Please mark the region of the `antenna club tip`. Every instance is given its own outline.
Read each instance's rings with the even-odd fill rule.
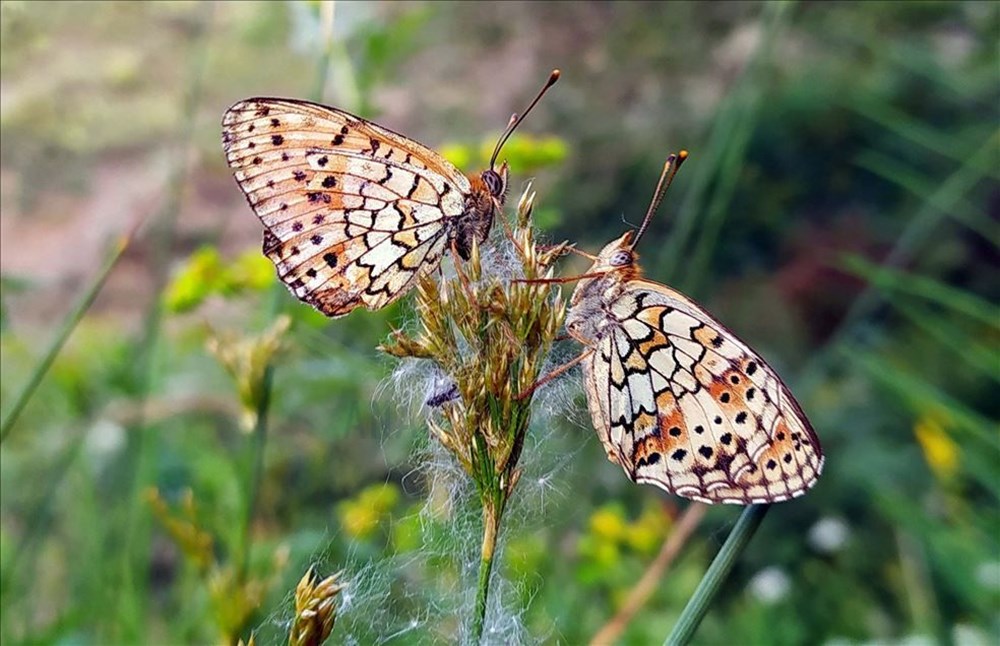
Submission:
[[[549,79],[547,85],[551,85],[558,81],[561,75],[561,71],[558,69],[553,69],[550,74]]]
[[[683,149],[677,153],[670,153],[667,158],[664,164],[665,169],[676,163],[679,166],[682,162],[686,160],[688,156],[688,151]]]

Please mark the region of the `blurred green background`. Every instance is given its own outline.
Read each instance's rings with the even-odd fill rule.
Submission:
[[[286,293],[259,252],[260,227],[226,168],[219,137],[221,113],[238,99],[258,94],[313,98],[361,114],[444,152],[468,171],[478,170],[511,112],[521,109],[554,66],[564,74],[504,152],[512,165],[512,200],[531,179],[538,194],[536,220],[547,236],[593,251],[641,219],[667,152],[685,147],[692,153],[640,248],[648,276],[686,291],[760,351],[787,380],[823,441],[828,464],[808,496],[773,508],[698,633],[696,644],[1000,643],[1000,383],[998,130],[1000,5],[991,2],[741,3],[54,3],[0,2],[0,197],[2,413],[6,419],[76,304],[92,287],[102,287],[15,423],[4,429],[0,466],[0,638],[6,643],[204,643],[257,635],[260,644],[285,641],[295,584],[310,565],[348,579],[333,643],[452,642],[473,590],[478,514],[448,458],[429,441],[421,404],[427,376],[378,354],[374,347],[413,318],[406,303],[329,322]],[[488,635],[493,642],[585,643],[613,614],[652,560],[686,502],[629,482],[604,456],[586,415],[577,373],[544,391],[506,531]],[[727,506],[710,511],[620,643],[658,643],[666,636],[739,511]],[[292,319],[274,364],[266,437],[246,406],[248,375],[261,370],[270,344],[250,345],[285,314]],[[141,221],[143,227],[119,257],[113,244]],[[96,283],[108,258],[115,262],[104,285]]]

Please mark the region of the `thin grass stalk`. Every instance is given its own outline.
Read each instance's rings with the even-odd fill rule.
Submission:
[[[45,484],[31,508],[32,511],[28,518],[23,532],[0,574],[0,608],[5,613],[10,611],[9,604],[17,598],[26,599],[11,593],[10,587],[14,582],[20,565],[32,550],[36,550],[44,544],[42,538],[53,519],[52,508],[56,500],[56,493],[67,475],[70,467],[78,456],[83,445],[86,434],[78,433],[67,445],[49,472],[38,478],[38,482]]]
[[[331,78],[337,80],[337,102],[352,111],[363,115],[368,105],[368,96],[362,96],[362,91],[357,82],[354,66],[343,39],[335,39],[334,30],[336,19],[336,2],[332,0],[323,0],[318,7],[322,40],[315,84],[312,96],[314,101],[324,102],[329,89]]]
[[[736,149],[732,146],[734,141],[747,140],[754,125],[759,103],[758,78],[765,58],[770,50],[768,43],[775,38],[775,32],[782,23],[781,19],[791,8],[792,2],[777,2],[765,4],[761,19],[763,26],[760,44],[754,51],[739,80],[717,112],[708,143],[695,166],[688,190],[679,208],[663,259],[654,270],[679,284],[680,261],[691,257],[690,248],[699,241],[694,239],[696,226],[703,224],[704,204],[708,199],[713,183],[726,167],[732,175],[745,152],[745,144]],[[711,206],[721,215],[729,198],[723,201],[716,198]],[[692,276],[695,272],[687,272],[685,278]]]
[[[874,150],[866,150],[855,159],[855,164],[904,189],[917,197],[923,202],[934,204],[934,200],[940,199],[941,195],[933,190],[937,185],[936,178],[929,177],[907,165],[899,162],[896,157],[881,153]],[[943,205],[943,209],[955,220],[978,234],[995,247],[1000,247],[1000,228],[992,217],[980,206],[967,199],[959,200]]]
[[[993,381],[1000,382],[1000,365],[997,361],[996,348],[970,339],[958,326],[950,325],[948,321],[934,316],[929,308],[914,306],[894,297],[891,302],[909,323],[939,344],[952,352],[967,365]]]
[[[14,403],[0,424],[0,445],[6,439],[14,425],[40,384],[72,333],[85,316],[133,239],[134,231],[118,239],[100,272],[94,278],[75,307],[66,317],[42,358],[33,369],[28,380],[15,399]]]
[[[333,53],[333,36],[335,21],[335,2],[331,0],[324,0],[318,3],[318,9],[321,34],[320,54],[317,63],[316,75],[313,88],[310,94],[312,99],[317,102],[323,102],[326,94]]]
[[[882,298],[890,300],[900,294],[928,302],[992,328],[1000,327],[995,305],[988,300],[970,291],[952,286],[937,279],[922,275],[890,269],[884,266],[868,262],[861,257],[848,256],[843,263],[846,270],[866,280],[871,287],[880,290]]]
[[[911,219],[880,267],[884,269],[898,267],[911,258],[915,251],[929,239],[935,228],[950,212],[950,207],[958,203],[985,175],[982,168],[995,154],[997,139],[992,137],[958,169],[947,178]],[[825,346],[816,352],[800,378],[801,392],[805,392],[816,386],[832,360],[838,356],[850,341],[856,325],[884,302],[885,295],[878,285],[869,283],[848,309],[847,313],[830,336]]]
[[[264,465],[264,457],[268,427],[268,416],[271,400],[273,377],[273,366],[268,365],[264,372],[261,391],[261,396],[256,411],[256,421],[253,431],[252,467],[248,476],[248,496],[242,538],[242,561],[240,565],[239,576],[240,585],[246,582],[249,569],[252,525],[256,512],[263,477]]]
[[[496,541],[500,523],[501,514],[484,506],[484,530],[478,579],[472,631],[474,643],[480,643],[482,636],[487,608],[490,580],[495,553]]]
[[[206,2],[199,5],[200,19],[192,37],[194,47],[190,62],[189,82],[182,100],[182,116],[177,147],[167,183],[166,199],[148,234],[153,241],[152,264],[153,296],[145,316],[142,335],[136,345],[134,368],[135,397],[142,411],[151,389],[156,353],[163,315],[163,293],[169,279],[169,265],[176,235],[176,222],[181,206],[189,165],[191,143],[194,139],[197,110],[201,98],[209,42],[207,37],[214,14],[214,3]],[[107,616],[118,618],[111,637],[116,641],[136,641],[141,631],[141,608],[127,608],[132,600],[147,597],[136,591],[136,573],[144,570],[135,568],[134,551],[144,502],[141,495],[144,466],[147,460],[146,421],[141,413],[140,417],[129,430],[123,464],[122,485],[126,506],[121,547],[117,550],[120,557],[119,571],[109,590],[116,596],[115,611]],[[122,620],[132,623],[124,627],[126,635],[120,634]]]
[[[682,646],[689,643],[708,610],[712,602],[738,559],[756,531],[770,507],[769,503],[749,506],[745,508],[725,543],[709,567],[664,644],[666,646]]]
[[[937,643],[948,644],[951,640],[947,629],[941,619],[940,607],[935,596],[934,586],[930,582],[927,561],[919,541],[907,531],[898,528],[894,531],[898,553],[901,585],[916,634],[933,635],[937,638]]]
[[[957,163],[966,162],[962,139],[952,131],[938,128],[905,112],[872,93],[871,95],[853,96],[853,101],[847,104],[850,109],[871,120],[881,127],[908,142]],[[1000,180],[1000,173],[997,168],[989,166],[983,169],[995,180]],[[885,157],[886,161],[893,162],[895,158]]]
[[[717,178],[706,209],[692,211],[700,220],[702,229],[692,252],[678,257],[685,257],[685,273],[682,284],[692,293],[697,293],[708,273],[708,268],[720,234],[729,211],[728,207],[735,192],[756,123],[763,104],[762,79],[767,71],[775,43],[779,41],[794,3],[790,2],[771,2],[765,4],[761,19],[762,26],[760,42],[735,94],[734,100],[739,107],[731,133],[725,140],[725,145],[717,171]]]
[[[708,508],[705,504],[695,503],[687,507],[672,529],[662,546],[660,551],[636,585],[630,591],[625,601],[612,619],[596,632],[590,642],[591,646],[598,646],[615,643],[625,631],[629,623],[642,608],[656,588],[658,583],[673,562],[704,516]]]
[[[846,346],[840,350],[840,359],[859,368],[870,375],[875,382],[890,390],[913,410],[926,410],[932,407],[939,407],[946,411],[955,428],[966,433],[968,438],[986,444],[991,451],[1000,452],[1000,436],[997,435],[995,422],[916,374],[900,368],[877,354],[866,351],[862,348]],[[972,453],[966,453],[966,458],[972,457]]]

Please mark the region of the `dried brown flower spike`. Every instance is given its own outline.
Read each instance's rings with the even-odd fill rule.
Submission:
[[[345,585],[338,582],[340,572],[321,580],[311,567],[298,583],[295,593],[295,617],[289,633],[289,646],[319,646],[328,638],[333,628],[336,616],[336,598]]]
[[[509,282],[484,272],[478,244],[474,244],[464,270],[465,280],[445,280],[439,283],[428,276],[418,286],[416,306],[420,327],[415,334],[398,332],[381,349],[392,356],[431,359],[454,381],[459,397],[444,403],[428,423],[433,435],[455,456],[477,488],[483,509],[484,529],[477,600],[472,629],[476,640],[481,635],[493,558],[502,516],[521,473],[518,463],[531,416],[531,397],[518,400],[516,396],[536,382],[550,349],[563,324],[565,308],[558,285]],[[535,242],[530,223],[535,194],[528,187],[519,201],[516,227],[508,235],[517,264],[513,271],[526,279],[552,277],[551,264],[565,251],[565,243],[542,250]]]

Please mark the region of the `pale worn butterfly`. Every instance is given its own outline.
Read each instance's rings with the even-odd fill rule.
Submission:
[[[566,323],[567,333],[587,347],[579,357],[540,380],[533,389],[581,361],[590,415],[609,460],[620,465],[632,481],[656,485],[671,493],[702,502],[744,504],[777,502],[800,496],[815,484],[825,463],[819,440],[797,402],[772,368],[762,358],[690,298],[664,285],[643,279],[634,249],[687,152],[669,156],[646,217],[636,235],[630,230],[592,257],[593,266],[580,278],[572,297]]]
[[[224,114],[222,138],[227,161],[252,208],[264,225],[263,253],[276,264],[278,276],[298,298],[331,317],[343,316],[361,305],[372,311],[384,307],[406,293],[422,275],[437,268],[446,249],[467,261],[474,243],[485,240],[504,203],[508,177],[506,162],[495,170],[497,156],[509,136],[560,74],[555,69],[542,89],[521,116],[514,115],[498,142],[487,170],[467,176],[435,152],[413,140],[345,111],[301,100],[253,97],[236,103]]]

